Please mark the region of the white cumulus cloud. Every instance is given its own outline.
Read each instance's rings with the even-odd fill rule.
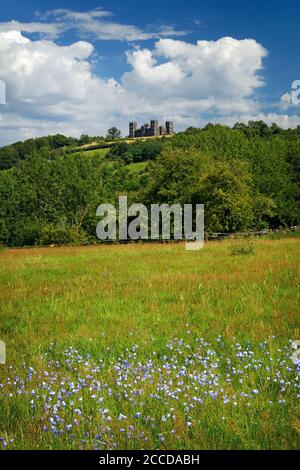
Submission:
[[[267,115],[262,113],[259,101],[255,97],[255,90],[263,84],[261,73],[266,50],[253,39],[238,40],[231,38],[222,38],[217,41],[199,41],[195,44],[173,39],[159,39],[152,49],[134,49],[126,53],[131,70],[118,81],[113,77],[107,80],[93,73],[92,62],[94,47],[89,41],[79,41],[67,46],[45,39],[30,39],[17,31],[0,31],[0,79],[5,82],[7,90],[7,104],[0,107],[0,145],[26,138],[58,132],[78,136],[83,133],[102,135],[112,124],[122,128],[123,133],[127,133],[127,122],[132,119],[142,120],[156,117],[160,119],[174,119],[177,129],[192,125],[203,125],[208,121],[230,123],[256,117],[276,121],[284,127],[299,125],[299,117],[277,114]]]
[[[157,42],[153,51],[145,49],[141,50],[136,50],[129,54],[128,62],[133,66],[133,70],[124,75],[124,84],[131,89],[138,89],[143,93],[147,87],[152,93],[167,94],[197,98],[201,97],[206,98],[210,96],[225,98],[244,98],[249,96],[259,87],[263,85],[263,81],[259,74],[262,67],[262,61],[268,52],[258,43],[253,39],[238,40],[228,37],[214,41],[199,41],[195,44],[173,39],[161,39]]]

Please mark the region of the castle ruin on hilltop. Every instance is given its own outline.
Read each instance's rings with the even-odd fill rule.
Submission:
[[[150,123],[146,123],[139,128],[137,126],[137,122],[129,122],[129,137],[132,138],[151,137],[167,135],[174,135],[173,121],[166,121],[164,126],[159,124],[158,120],[151,120]]]

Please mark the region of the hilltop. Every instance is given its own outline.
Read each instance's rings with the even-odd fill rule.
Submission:
[[[153,152],[150,152],[150,156],[147,155],[147,149],[154,148],[160,148],[160,142],[165,143],[174,139],[176,145],[182,146],[182,142],[196,143],[200,136],[209,129],[215,127],[230,129],[226,126],[208,124],[202,129],[189,127],[186,131],[175,134],[134,138],[130,137],[111,139],[107,137],[82,135],[80,138],[68,137],[61,134],[52,135],[20,141],[0,148],[0,170],[8,169],[16,165],[19,161],[24,160],[34,153],[42,152],[54,157],[74,153],[86,152],[91,155],[108,155],[112,158],[116,156],[123,158],[126,164],[153,159]],[[283,130],[275,124],[268,126],[262,121],[250,121],[247,125],[240,123],[236,123],[232,130],[239,131],[248,139],[254,139],[258,138],[269,139],[276,137],[280,137],[289,141],[297,141],[300,137],[300,125],[295,129]],[[138,158],[136,150],[128,151],[128,145],[131,145],[140,152],[140,158]],[[118,150],[111,150],[115,147]]]
[[[116,145],[125,144],[129,145],[139,143],[144,143],[148,141],[158,141],[172,138],[172,135],[143,137],[138,139],[134,138],[120,138],[112,140],[102,137],[91,137],[83,135],[78,139],[59,134],[47,136],[33,139],[29,139],[23,142],[17,142],[0,148],[0,170],[8,169],[14,166],[20,161],[25,159],[35,152],[45,152],[52,155],[53,157],[70,153],[87,152],[97,150],[101,150],[100,154],[105,155],[110,149]]]

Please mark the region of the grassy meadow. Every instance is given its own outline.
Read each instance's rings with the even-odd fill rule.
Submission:
[[[5,249],[0,252],[0,338],[7,343],[7,365],[0,365],[0,439],[4,448],[49,449],[59,448],[102,449],[187,449],[300,449],[299,373],[291,359],[293,350],[291,341],[300,339],[299,268],[300,243],[296,237],[274,240],[261,239],[253,242],[253,254],[232,256],[234,241],[208,242],[200,252],[185,251],[184,244],[142,244],[24,249]]]
[[[85,155],[91,157],[97,156],[101,156],[105,157],[109,151],[111,149],[107,148],[101,148],[103,149],[99,149],[85,150],[84,153]],[[80,147],[79,150],[80,152]]]

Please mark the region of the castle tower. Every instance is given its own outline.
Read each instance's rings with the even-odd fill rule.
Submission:
[[[166,134],[171,135],[174,133],[174,126],[173,121],[166,121],[165,125],[166,129]]]
[[[154,136],[158,136],[159,134],[159,128],[158,121],[156,120],[151,120],[150,124],[151,130],[151,135]]]
[[[130,122],[129,125],[129,137],[131,138],[135,137],[135,133],[137,129],[137,122]]]

